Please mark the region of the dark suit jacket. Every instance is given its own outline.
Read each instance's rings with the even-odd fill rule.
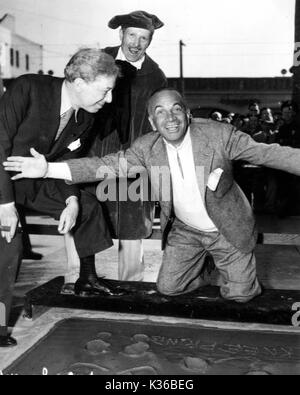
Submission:
[[[130,145],[139,137],[151,131],[151,126],[148,120],[147,107],[147,102],[152,93],[156,90],[167,86],[167,80],[163,72],[156,63],[146,54],[142,67],[139,71],[128,62],[117,61],[121,70],[121,76],[118,80],[115,88],[112,103],[107,105],[98,113],[94,128],[98,139],[102,140],[116,130],[119,136],[120,143]],[[120,47],[108,47],[103,50],[115,59],[117,56]],[[97,146],[95,146],[95,151],[98,155],[106,154],[109,152],[102,152],[102,148],[97,151]]]
[[[24,75],[16,80],[0,100],[0,204],[8,203],[15,200],[14,186],[18,196],[27,196],[34,198],[35,192],[32,180],[20,180],[13,185],[10,179],[11,175],[4,171],[2,163],[8,156],[30,156],[29,151],[31,147],[47,157],[49,161],[60,161],[83,156],[83,151],[90,139],[90,131],[95,117],[83,110],[78,111],[76,124],[74,115],[56,143],[55,139],[60,122],[61,92],[63,79],[49,76],[33,75]],[[79,196],[79,189],[73,186],[69,186],[62,182],[57,183],[63,199],[67,199],[71,195]],[[72,153],[67,147],[80,138],[82,147]],[[18,203],[23,204],[19,199]]]
[[[282,147],[276,144],[269,145],[257,143],[247,134],[237,131],[234,127],[212,121],[203,120],[193,122],[190,129],[199,188],[206,206],[208,214],[223,236],[233,245],[245,253],[252,251],[256,243],[257,235],[254,218],[250,204],[233,178],[232,164],[233,160],[244,160],[250,163],[282,170],[300,176],[300,150],[287,147]],[[160,201],[161,207],[161,224],[165,241],[170,227],[170,219],[172,219],[172,198],[171,178],[164,178],[163,184],[157,170],[169,170],[169,164],[166,148],[162,138],[156,131],[138,139],[129,150],[101,158],[87,158],[69,162],[73,183],[92,182],[103,178],[104,167],[109,168],[112,174],[119,174],[124,164],[120,159],[125,157],[128,170],[142,171],[133,167],[145,168],[151,181],[154,194],[154,200]],[[222,169],[223,173],[215,192],[208,188],[209,175],[216,169]],[[167,194],[171,199],[166,200]],[[164,190],[162,194],[162,186]]]

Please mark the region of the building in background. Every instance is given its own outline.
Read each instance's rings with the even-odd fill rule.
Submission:
[[[0,21],[0,76],[4,81],[15,78],[21,75],[31,73],[38,73],[38,71],[43,69],[43,46],[29,40],[17,34],[15,28],[15,16],[6,13]]]
[[[253,101],[257,102],[263,106],[278,110],[282,102],[287,100],[291,100],[293,88],[293,79],[290,77],[278,77],[274,78],[184,78],[185,92],[185,97],[190,108],[194,110],[198,109],[199,116],[205,116],[215,109],[222,112],[232,112],[242,114],[247,113],[249,101]],[[181,82],[179,78],[168,78],[168,85],[180,90]]]

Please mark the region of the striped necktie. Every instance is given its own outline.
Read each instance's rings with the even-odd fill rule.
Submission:
[[[56,136],[55,141],[57,141],[61,135],[68,123],[72,116],[74,112],[74,110],[71,106],[71,108],[65,112],[61,115],[60,123]]]

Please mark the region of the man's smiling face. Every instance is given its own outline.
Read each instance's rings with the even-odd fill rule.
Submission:
[[[150,100],[148,109],[149,113],[149,120],[154,131],[158,131],[165,140],[174,145],[180,145],[186,134],[188,127],[188,115],[189,113],[181,96],[177,91],[169,90],[164,90],[157,93]]]
[[[130,62],[136,62],[143,58],[144,55],[151,42],[152,38],[152,33],[148,30],[140,28],[128,27],[130,28],[122,29],[120,31],[121,46],[126,59]]]

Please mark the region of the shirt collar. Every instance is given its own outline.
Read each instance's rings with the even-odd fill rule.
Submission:
[[[191,144],[190,127],[189,127],[183,141],[182,142],[178,147],[176,147],[170,143],[165,139],[163,139],[167,147],[168,148],[174,150],[179,151],[185,148],[190,144]]]
[[[61,102],[60,115],[64,114],[67,111],[72,107],[72,105],[66,86],[66,81],[64,81],[62,85],[61,98]]]
[[[145,60],[145,54],[139,61],[135,62],[129,62],[125,56],[123,52],[122,47],[120,47],[117,55],[116,60],[118,60],[125,61],[129,63],[137,69],[140,70],[142,67]]]

